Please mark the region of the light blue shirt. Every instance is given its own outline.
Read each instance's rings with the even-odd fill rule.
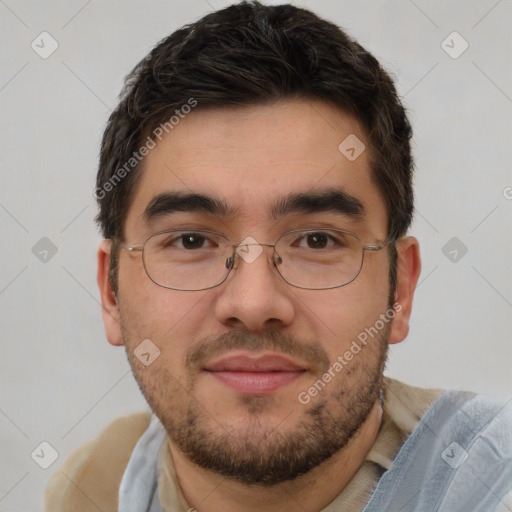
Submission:
[[[505,505],[505,495],[512,496],[512,401],[503,404],[488,397],[465,392],[449,391],[442,394],[427,411],[414,431],[407,439],[394,459],[392,468],[383,474],[363,512],[499,512],[512,511],[509,505]],[[158,496],[157,475],[158,452],[166,437],[165,430],[156,416],[152,415],[150,424],[135,446],[121,482],[118,512],[163,512]]]

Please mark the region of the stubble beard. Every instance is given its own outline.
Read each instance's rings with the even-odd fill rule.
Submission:
[[[290,411],[282,411],[283,424],[288,414],[298,407],[304,409],[300,419],[292,429],[285,429],[279,424],[272,424],[264,417],[270,408],[275,412],[274,396],[270,395],[260,397],[240,396],[239,407],[244,409],[244,421],[234,426],[226,425],[220,416],[216,419],[207,412],[207,404],[200,404],[194,396],[194,388],[197,376],[191,376],[186,384],[179,382],[166,368],[153,363],[155,368],[148,372],[151,367],[143,368],[133,355],[128,330],[123,327],[123,336],[129,361],[138,385],[151,408],[163,425],[171,442],[192,462],[202,468],[230,479],[249,485],[272,486],[304,475],[330,458],[346,446],[368,417],[375,403],[379,400],[383,382],[383,374],[387,358],[389,324],[374,338],[305,406],[298,401],[290,405]],[[291,350],[290,338],[277,331],[270,331],[261,335],[232,331],[218,338],[211,346],[223,346],[223,350],[239,348],[250,350],[273,349],[277,352],[296,354],[297,350]],[[328,357],[315,344],[312,351],[303,353],[310,357]],[[327,360],[322,362],[320,370],[310,385],[322,376]]]

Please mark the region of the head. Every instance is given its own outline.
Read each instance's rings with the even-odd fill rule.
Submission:
[[[392,81],[373,56],[336,26],[303,9],[288,5],[268,7],[255,2],[235,5],[213,13],[177,31],[159,43],[129,74],[118,106],[112,114],[104,133],[95,193],[101,210],[96,218],[105,238],[98,251],[98,277],[108,342],[124,346],[141,391],[166,428],[173,447],[201,467],[247,483],[271,485],[298,476],[321,464],[349,442],[379,398],[388,345],[406,337],[413,293],[420,269],[417,240],[405,236],[413,213],[411,129]],[[233,245],[251,237],[261,244],[261,254],[251,262],[240,257],[221,285],[202,290],[184,291],[158,286],[146,272],[141,252],[121,249],[141,245],[156,232],[183,228],[221,233]],[[381,251],[365,251],[360,273],[347,285],[316,290],[294,287],[280,275],[271,246],[287,231],[312,228],[339,229],[355,234],[365,246],[387,243]],[[233,385],[233,364],[279,365],[279,356],[286,359],[281,381],[257,379],[248,386]],[[347,140],[357,144],[357,159],[342,142]],[[303,394],[316,383],[317,393]],[[139,359],[141,346],[149,357]]]

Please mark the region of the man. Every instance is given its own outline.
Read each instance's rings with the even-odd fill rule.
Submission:
[[[95,439],[75,452],[54,476],[46,495],[46,510],[197,511],[478,511],[509,510],[512,484],[512,409],[471,393],[417,389],[383,376],[388,346],[407,337],[413,297],[421,266],[417,239],[406,235],[413,213],[411,129],[391,79],[369,53],[332,24],[290,4],[271,8],[251,1],[210,14],[164,39],[132,72],[104,133],[96,190],[100,211],[97,218],[105,239],[98,249],[98,279],[108,342],[124,346],[135,378],[153,412],[118,419]]]

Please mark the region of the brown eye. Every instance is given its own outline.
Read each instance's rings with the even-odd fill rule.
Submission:
[[[203,247],[203,245],[206,239],[204,236],[194,233],[188,233],[180,236],[182,244],[185,249],[195,249]]]
[[[320,248],[324,248],[327,246],[328,242],[328,238],[325,234],[321,233],[312,233],[308,235],[307,236],[307,244],[309,248],[317,249]]]
[[[214,244],[205,236],[199,233],[189,232],[191,233],[184,233],[177,236],[173,235],[173,236],[167,238],[161,242],[161,246],[166,249],[184,249],[189,250],[200,249],[208,247],[207,243],[210,242],[210,247]]]

